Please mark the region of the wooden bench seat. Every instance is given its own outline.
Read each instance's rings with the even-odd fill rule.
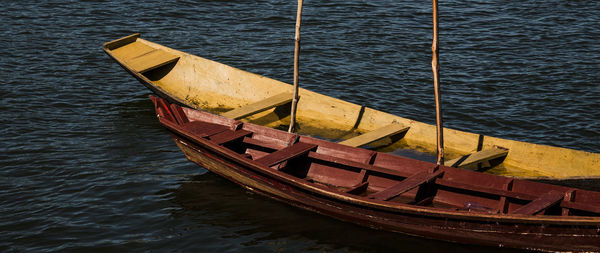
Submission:
[[[502,157],[506,156],[510,150],[499,148],[494,148],[480,151],[473,153],[451,160],[444,162],[444,165],[452,167],[466,168],[469,167],[474,166],[481,163],[485,163],[491,160]],[[483,166],[488,167],[489,166]]]
[[[192,122],[185,123],[181,125],[183,129],[184,129],[200,137],[205,137],[213,135],[229,130],[229,127],[217,124],[196,121],[192,121]]]
[[[290,146],[274,152],[258,159],[254,161],[259,163],[270,167],[282,162],[302,155],[307,153],[311,150],[316,148],[318,145],[300,142],[299,142]]]
[[[538,196],[530,194],[510,191],[505,189],[499,189],[482,186],[473,185],[440,178],[435,181],[435,184],[444,187],[445,187],[483,193],[502,197],[524,201],[531,201],[537,199]],[[370,171],[385,174],[403,177],[407,177],[411,176],[405,172],[379,167],[371,165],[348,160],[318,153],[313,151],[309,151],[308,156],[309,158],[322,161],[329,162],[360,169],[366,170],[367,174]],[[600,213],[600,206],[596,206],[584,203],[572,202],[563,200],[560,204],[561,207],[566,208],[590,212],[596,213]],[[272,146],[268,143],[245,137],[243,141],[251,144],[272,149],[279,149],[279,147]],[[368,182],[362,182],[346,190],[346,193],[355,194],[363,191],[368,186]]]
[[[252,132],[245,130],[241,129],[236,131],[228,130],[224,131],[214,135],[209,138],[212,141],[219,145],[221,145],[247,136],[252,134]]]
[[[403,180],[397,184],[370,196],[368,197],[372,199],[386,201],[411,190],[436,178],[441,176],[443,173],[443,171],[439,170],[432,173],[425,171],[419,172]]]
[[[356,147],[363,146],[381,139],[407,131],[410,128],[401,125],[397,123],[393,123],[388,125],[366,133],[340,142],[339,143],[349,146]]]
[[[393,175],[403,177],[407,177],[411,175],[405,172],[389,169],[376,166],[364,163],[361,163],[332,156],[322,154],[310,151],[307,157],[314,159],[333,163],[360,169],[365,169],[368,171],[372,171],[384,174]]]
[[[244,143],[256,146],[263,148],[274,150],[279,150],[284,148],[287,146],[281,145],[278,143],[271,142],[267,142],[255,139],[248,137],[244,137],[243,141]]]
[[[557,203],[561,201],[564,197],[564,193],[557,191],[552,190],[548,192],[535,199],[529,203],[512,212],[511,214],[533,215],[540,212]]]
[[[475,185],[471,184],[462,183],[450,180],[441,179],[436,180],[436,184],[441,186],[458,189],[469,190],[467,191],[479,192],[493,195],[502,196],[514,199],[530,201],[537,198],[537,196],[529,194],[522,193],[499,189],[480,186]]]
[[[435,183],[440,186],[471,191],[484,193],[492,195],[520,200],[529,201],[533,201],[539,198],[538,196],[530,194],[516,192],[505,190],[467,184],[443,179],[438,179]],[[600,207],[592,204],[567,201],[563,199],[564,194],[554,196],[557,198],[560,198],[560,206],[565,208],[583,211],[595,213],[600,213]],[[505,209],[504,205],[502,205],[501,209]],[[549,203],[551,205],[557,203]],[[527,210],[523,210],[520,212],[524,212]]]
[[[293,94],[288,92],[284,92],[264,99],[257,102],[246,105],[232,110],[224,113],[220,116],[222,116],[233,119],[239,119],[276,107],[288,103],[292,100]]]
[[[179,56],[173,54],[160,49],[155,49],[153,50],[138,56],[130,58],[125,60],[126,64],[130,67],[135,71],[140,73],[160,67],[173,62],[179,59]]]

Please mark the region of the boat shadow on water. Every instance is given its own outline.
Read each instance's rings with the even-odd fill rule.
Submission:
[[[240,248],[258,245],[263,245],[276,252],[304,252],[308,251],[325,252],[441,252],[475,252],[479,251],[492,252],[523,252],[513,249],[469,245],[437,241],[403,234],[372,229],[353,224],[340,221],[308,211],[289,206],[261,195],[245,190],[210,172],[201,174],[190,177],[174,190],[171,201],[180,206],[180,209],[171,214],[176,218],[186,217],[198,223],[197,227],[216,227],[218,231],[224,228],[227,232],[222,235],[224,239],[231,236],[238,238],[252,238],[240,244]]]

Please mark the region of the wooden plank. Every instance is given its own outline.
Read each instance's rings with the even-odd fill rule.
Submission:
[[[137,57],[150,52],[156,50],[155,48],[151,47],[144,43],[139,41],[136,41],[119,47],[113,50],[112,49],[112,54],[117,58],[122,60],[126,62],[128,60]]]
[[[280,144],[275,142],[268,142],[255,139],[247,137],[244,137],[243,142],[249,144],[256,146],[273,150],[277,150],[285,148],[286,146]]]
[[[508,201],[507,197],[502,195],[501,194],[500,199],[498,206],[498,209],[499,213],[507,213],[509,207],[510,201]],[[502,190],[510,192],[511,191],[513,186],[514,180],[513,178],[506,178],[502,188]]]
[[[245,130],[235,130],[237,131],[227,130],[229,131],[224,131],[214,135],[209,138],[212,141],[219,145],[220,145],[239,139],[249,135],[253,133],[252,132]]]
[[[538,197],[534,195],[523,193],[514,192],[506,190],[497,189],[478,186],[450,181],[450,180],[439,179],[435,181],[437,185],[460,189],[496,195],[503,197],[511,198],[515,199],[531,201],[538,199]],[[600,206],[595,206],[592,204],[573,202],[563,200],[560,204],[561,207],[566,208],[573,209],[595,213],[600,213]]]
[[[434,182],[438,185],[453,188],[495,195],[514,199],[531,201],[537,198],[538,196],[525,193],[515,192],[509,190],[492,188],[457,182],[452,180],[439,179]],[[404,177],[410,176],[403,172],[375,166],[356,162],[331,156],[321,154],[310,151],[308,157],[313,159],[335,163],[356,168],[364,169],[375,172]],[[594,208],[589,210],[595,210]]]
[[[170,108],[173,113],[178,124],[182,124],[189,123],[189,120],[181,107],[177,105],[171,103]]]
[[[221,116],[234,119],[239,119],[276,107],[288,103],[292,100],[292,95],[294,94],[288,92],[284,92],[267,98],[251,104],[246,105],[236,109],[223,113]]]
[[[502,157],[508,154],[509,150],[505,149],[497,148],[485,150],[480,151],[467,155],[451,160],[445,162],[444,165],[454,167],[466,167],[489,161],[490,160]]]
[[[367,171],[366,169],[361,169],[361,171],[358,176],[356,181],[357,181],[358,184],[362,183],[366,181],[368,176]]]
[[[562,201],[563,202],[570,202],[574,200],[575,199],[576,191],[575,189],[571,189],[566,192]],[[562,202],[561,205],[562,212],[561,214],[562,216],[566,216],[570,215],[570,209],[566,207],[562,206]]]
[[[401,125],[397,123],[393,123],[388,125],[355,137],[345,140],[338,143],[349,146],[356,147],[362,146],[384,138],[388,136],[394,135],[406,131],[410,128]]]
[[[362,182],[346,190],[345,193],[356,195],[360,194],[366,191],[368,187],[369,183],[370,182]]]
[[[270,167],[277,164],[282,162],[299,156],[308,152],[313,149],[318,145],[299,142],[290,146],[267,155],[256,160],[255,161]]]
[[[425,171],[419,172],[403,180],[397,184],[393,186],[381,191],[374,194],[369,197],[372,199],[381,200],[385,201],[395,197],[411,190],[440,176],[442,175],[443,171],[439,170],[435,172],[431,173]]]
[[[561,207],[570,209],[574,209],[593,213],[600,214],[600,204],[596,203],[581,203],[570,201],[563,200],[560,205]]]
[[[327,155],[325,155],[310,151],[308,157],[314,159],[333,163],[342,165],[361,169],[365,169],[369,171],[379,172],[379,173],[398,176],[403,177],[407,177],[411,175],[407,173],[402,171],[393,170],[386,168],[370,165],[365,163],[361,163],[345,159]]]
[[[205,137],[220,133],[229,129],[229,127],[217,124],[210,123],[197,121],[191,121],[193,122],[186,123],[181,125],[183,129],[184,129],[193,134],[200,137]]]
[[[502,196],[514,199],[525,200],[529,201],[533,200],[537,198],[537,196],[529,194],[516,192],[500,189],[485,187],[466,183],[456,182],[451,180],[441,179],[436,180],[436,184],[442,186],[458,189],[469,190],[467,191],[479,192],[494,195]]]
[[[533,215],[544,210],[549,207],[563,200],[564,196],[564,193],[552,190],[542,195],[538,198],[525,205],[514,211],[511,214]]]
[[[140,33],[134,33],[134,34],[127,36],[123,37],[119,39],[108,42],[104,44],[104,47],[109,50],[113,50],[123,46],[134,42],[140,37]]]
[[[125,60],[127,65],[132,69],[137,72],[144,72],[167,64],[176,61],[180,57],[176,55],[159,49],[155,49],[135,57],[130,58]]]

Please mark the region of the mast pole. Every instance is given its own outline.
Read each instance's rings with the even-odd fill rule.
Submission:
[[[295,127],[296,115],[297,105],[298,101],[299,81],[299,62],[300,40],[300,34],[301,20],[303,0],[298,0],[298,5],[296,22],[295,29],[295,40],[294,63],[294,77],[293,84],[294,88],[293,97],[291,105],[290,125],[289,126],[288,132],[293,132]]]
[[[439,78],[439,62],[438,55],[439,51],[438,44],[438,4],[437,0],[433,0],[433,24],[432,61],[432,68],[434,80],[434,90],[436,110],[436,120],[437,142],[437,165],[443,165],[444,161],[443,129],[442,110],[440,89]]]

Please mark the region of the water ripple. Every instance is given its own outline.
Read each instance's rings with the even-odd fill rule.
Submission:
[[[293,32],[296,6],[294,1],[85,1],[10,1],[3,3],[0,34],[0,74],[3,81],[0,85],[0,133],[2,144],[0,150],[0,236],[0,251],[173,251],[252,252],[279,251],[337,252],[430,251],[476,251],[477,247],[440,243],[361,228],[293,208],[250,194],[188,162],[173,143],[166,131],[157,124],[146,90],[101,51],[101,43],[136,32],[149,40],[287,82],[292,80]],[[538,2],[441,1],[440,6],[440,59],[445,122],[448,127],[495,136],[596,152],[600,152],[600,50],[597,46],[600,2],[558,1]],[[301,85],[318,92],[424,122],[433,123],[434,115],[430,66],[431,4],[415,1],[376,1],[307,2],[302,30]],[[349,232],[343,237],[337,235],[340,230]]]

